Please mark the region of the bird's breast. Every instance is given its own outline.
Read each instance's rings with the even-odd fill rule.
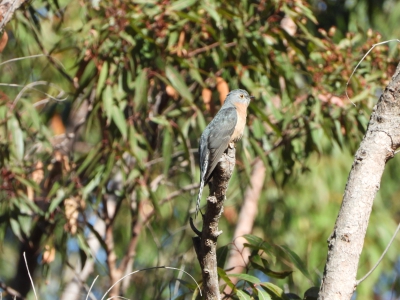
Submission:
[[[244,130],[244,128],[246,124],[247,110],[247,106],[243,105],[234,105],[236,106],[237,118],[237,122],[233,133],[231,137],[230,142],[236,142],[242,138]]]

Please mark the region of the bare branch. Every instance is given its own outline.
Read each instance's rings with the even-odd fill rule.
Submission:
[[[220,44],[219,42],[216,42],[210,45],[205,46],[201,48],[199,48],[188,53],[187,56],[190,57],[196,56],[196,55],[207,51],[217,47],[221,45]],[[235,42],[231,42],[224,45],[223,46],[227,48],[236,46],[237,43]]]
[[[4,29],[5,25],[11,20],[14,13],[23,3],[27,2],[27,0],[2,0],[0,3],[0,32]]]
[[[203,217],[203,227],[201,235],[193,238],[194,247],[202,270],[203,284],[203,290],[205,299],[221,299],[219,288],[217,268],[217,259],[216,255],[217,241],[218,236],[223,232],[218,229],[218,223],[223,210],[223,204],[226,197],[226,193],[228,186],[235,164],[235,148],[228,147],[227,151],[223,155],[213,173],[213,178],[210,184],[210,195],[207,199],[207,206],[205,215]]]
[[[25,300],[26,298],[22,296],[19,292],[10,287],[4,283],[0,281],[0,288],[2,289],[9,294],[15,299],[16,298],[21,300]],[[1,296],[0,298],[1,300]]]

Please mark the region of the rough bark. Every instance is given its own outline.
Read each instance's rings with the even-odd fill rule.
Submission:
[[[375,106],[365,135],[356,154],[349,176],[345,190],[342,204],[333,232],[328,240],[328,255],[318,299],[323,300],[333,299],[338,300],[351,299],[356,286],[356,276],[359,259],[362,249],[374,198],[379,188],[382,175],[386,162],[394,156],[394,152],[400,144],[400,63],[391,81]]]
[[[213,173],[213,178],[210,184],[210,195],[207,199],[206,213],[203,217],[203,228],[199,236],[193,238],[194,247],[202,270],[203,286],[203,298],[209,300],[221,299],[219,288],[217,268],[217,259],[216,255],[217,245],[217,238],[223,232],[218,229],[218,223],[223,210],[223,204],[226,197],[226,193],[228,186],[235,164],[235,148],[228,148],[220,160]]]
[[[0,32],[4,29],[5,25],[11,20],[14,13],[23,3],[27,2],[27,0],[0,0]]]
[[[244,195],[244,201],[239,216],[233,239],[234,248],[230,253],[230,255],[226,264],[226,269],[232,270],[235,273],[241,273],[247,264],[250,253],[249,249],[244,247],[244,243],[248,242],[243,236],[251,233],[258,210],[258,203],[265,179],[266,169],[264,164],[261,159],[258,158],[254,165],[250,180],[250,184],[247,188]],[[223,292],[226,294],[230,294],[232,290],[228,285]],[[231,280],[234,284],[238,281],[238,277],[232,277]]]

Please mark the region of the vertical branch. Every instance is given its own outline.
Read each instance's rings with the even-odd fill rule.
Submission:
[[[217,245],[217,238],[223,232],[218,229],[218,223],[223,210],[223,204],[226,197],[226,193],[228,186],[235,164],[235,148],[231,148],[229,147],[220,160],[213,173],[213,178],[210,184],[210,195],[207,199],[207,206],[205,215],[203,217],[203,228],[201,234],[198,236],[193,238],[194,247],[202,270],[203,284],[203,292],[206,300],[221,299],[219,289],[217,269],[217,259],[216,255]]]
[[[400,64],[399,64],[391,81],[380,98],[372,113],[367,131],[356,154],[349,176],[345,190],[342,204],[333,232],[328,240],[328,255],[318,300],[336,299],[340,300],[344,299],[350,300],[357,285],[356,277],[359,259],[362,249],[374,198],[379,188],[382,175],[387,161],[394,156],[394,152],[400,145]]]

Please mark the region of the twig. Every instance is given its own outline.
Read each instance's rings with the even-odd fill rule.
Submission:
[[[209,50],[217,47],[220,46],[220,42],[216,42],[210,45],[205,46],[192,51],[187,54],[187,57],[192,57],[203,52],[205,52]],[[237,43],[235,42],[232,42],[225,44],[224,47],[227,48],[231,47],[236,46]]]
[[[55,62],[59,62],[51,56],[45,48],[41,41],[35,28],[30,24],[31,26],[32,31],[34,35],[34,37],[39,47],[43,53],[43,55],[47,57],[51,64],[63,75],[69,82],[74,84],[74,87],[78,89],[80,87],[79,86],[78,82],[74,81],[74,80],[66,71],[64,67],[60,68],[60,66]]]
[[[15,107],[15,106],[26,90],[31,89],[38,91],[44,94],[50,99],[61,102],[65,101],[69,97],[61,98],[63,99],[57,98],[56,98],[44,92],[37,89],[32,88],[33,86],[42,85],[46,85],[54,87],[60,90],[59,96],[63,96],[65,93],[61,88],[54,84],[46,81],[37,81],[28,84],[22,88],[22,89],[18,94],[13,102],[12,106]]]
[[[35,54],[37,55],[32,55],[28,56],[20,57],[7,60],[1,63],[0,62],[0,66],[13,62],[22,60],[27,59],[35,58],[39,57],[43,57],[43,56],[47,57],[51,55],[41,54]],[[54,58],[53,58],[54,61],[61,65],[64,70],[65,68],[64,66],[58,59]]]
[[[90,295],[90,293],[94,285],[94,284],[99,276],[98,274],[95,279],[93,281],[88,291],[88,293],[86,299],[87,300],[88,300],[88,299]]]
[[[20,1],[14,0],[11,4],[11,6],[9,2],[12,2],[10,1],[3,1],[0,3],[2,8],[3,6],[7,8],[6,14],[2,15],[2,19],[0,23],[0,31],[2,31],[6,24],[7,23],[11,20],[13,13],[27,0],[18,0]],[[7,7],[5,6],[10,5]]]
[[[96,298],[92,292],[91,294],[91,287],[88,286],[82,278],[82,273],[86,272],[85,269],[88,262],[87,260],[84,267],[81,271],[81,273],[78,273],[76,269],[76,266],[73,266],[67,259],[66,264],[74,274],[74,280],[78,281],[78,284],[84,288],[87,292],[88,293],[87,296],[86,300],[90,297],[90,299],[95,300],[96,300]],[[68,292],[68,288],[67,288],[63,290],[64,294],[67,290],[67,294]],[[97,279],[96,277],[94,281],[92,284],[93,287],[94,284],[94,283]],[[62,295],[61,298],[61,299],[65,299]]]
[[[375,47],[380,45],[395,41],[399,43],[400,43],[400,40],[398,39],[392,39],[390,40],[389,40],[374,44],[373,45],[362,58],[357,64],[350,76],[346,84],[345,94],[349,101],[355,106],[356,106],[351,100],[348,95],[348,93],[347,91],[349,83],[352,77],[359,66],[362,62]]]
[[[186,192],[191,190],[196,189],[199,187],[199,183],[193,183],[195,184],[190,184],[181,188],[182,189],[173,192],[168,195],[158,203],[161,205],[172,200],[174,198]]]
[[[400,222],[396,230],[386,248],[377,262],[374,266],[365,276],[360,279],[356,281],[356,285],[354,286],[357,286],[369,276],[378,266],[383,259],[383,258],[387,252],[394,240],[396,236],[400,229]]]
[[[17,291],[7,285],[3,282],[0,281],[0,288],[4,290],[6,292],[11,295],[15,298],[22,299],[20,300],[24,300],[27,298],[25,298]]]
[[[156,267],[152,267],[138,270],[130,273],[124,276],[114,283],[106,292],[101,299],[102,300],[104,300],[106,296],[113,288],[116,285],[121,281],[127,277],[139,272],[157,269],[165,269],[176,270],[184,273],[190,277],[196,284],[200,292],[200,295],[202,295],[200,287],[196,280],[194,279],[192,275],[191,275],[187,272],[181,269],[172,267],[162,266],[158,266]],[[112,298],[107,298],[107,300],[110,299]]]
[[[29,271],[28,265],[26,257],[26,253],[24,252],[23,251],[23,255],[25,263],[29,278],[30,279],[33,290],[36,300],[38,300],[37,294],[35,288],[31,275]]]
[[[145,163],[145,166],[148,167],[153,165],[157,163],[163,162],[164,160],[163,156],[158,158],[154,159]],[[181,150],[182,151],[178,151],[170,156],[172,157],[170,158],[175,158],[184,154],[185,154],[185,151]],[[189,149],[189,153],[197,153],[198,151],[197,147],[196,149]]]

